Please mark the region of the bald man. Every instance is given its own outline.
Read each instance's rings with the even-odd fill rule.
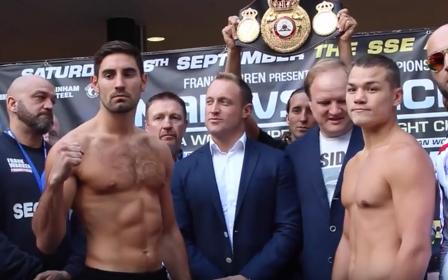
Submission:
[[[53,123],[53,108],[56,98],[53,85],[44,79],[36,76],[23,76],[14,80],[7,92],[6,106],[9,119],[9,128],[0,134],[0,177],[2,178],[0,186],[0,245],[0,279],[52,279],[69,279],[76,274],[82,264],[82,259],[78,258],[79,263],[64,266],[68,251],[67,239],[55,255],[42,257],[35,244],[35,238],[31,228],[31,221],[43,188],[41,177],[43,172],[46,155],[49,149],[48,143],[44,142],[42,136],[49,130]]]
[[[428,67],[429,66],[433,73],[433,77],[442,93],[444,99],[448,99],[448,55],[447,57],[448,49],[448,24],[445,24],[434,31],[428,40],[427,43]]]
[[[438,86],[443,98],[444,107],[448,108],[448,37],[448,24],[445,24],[434,31],[427,42],[428,65],[432,71],[433,77]],[[448,214],[448,161],[448,141],[445,141],[441,148],[439,153],[435,160],[435,164],[438,180],[443,194],[442,198],[444,222],[443,225],[443,241],[441,247],[441,279],[448,279],[448,262],[447,258],[448,248],[448,228],[447,224]]]

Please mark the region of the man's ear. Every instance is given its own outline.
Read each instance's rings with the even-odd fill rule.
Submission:
[[[243,106],[243,118],[245,119],[249,118],[252,112],[252,105],[253,104],[249,103]]]
[[[443,104],[446,109],[448,109],[448,101],[447,97],[443,96]]]
[[[12,96],[8,96],[6,101],[7,107],[8,110],[12,112],[17,112],[18,108],[17,110],[17,102]]]
[[[393,105],[396,106],[400,105],[402,100],[403,92],[402,88],[401,87],[399,88],[395,88],[393,91]]]
[[[141,75],[141,76],[142,83],[141,88],[142,93],[145,89],[149,79],[147,73],[146,75],[145,73]]]
[[[145,131],[149,131],[149,124],[148,117],[149,119],[148,112],[149,110],[145,112],[144,123],[144,129]]]
[[[92,88],[98,93],[99,93],[98,82],[98,77],[94,75],[95,76],[91,76],[90,81]]]

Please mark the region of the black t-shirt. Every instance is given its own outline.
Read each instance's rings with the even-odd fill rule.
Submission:
[[[0,187],[0,279],[28,279],[43,269],[63,269],[68,256],[69,250],[67,239],[62,242],[56,255],[49,256],[45,256],[40,253],[36,246],[36,242],[31,225],[32,217],[37,206],[41,193],[31,167],[22,153],[15,139],[3,132],[0,132],[0,176],[1,180]],[[38,149],[22,146],[28,155],[39,173],[39,179],[44,169],[45,161],[45,155],[43,146]]]
[[[19,248],[35,255],[39,254],[35,245],[35,240],[34,235],[31,229],[31,220],[40,197],[40,191],[38,185],[30,167],[14,139],[5,133],[0,133],[0,176],[1,180],[0,189],[0,230],[7,236],[10,241],[18,245]],[[22,145],[38,171],[40,177],[44,168],[45,158],[43,148],[36,149],[27,147]]]
[[[280,149],[283,150],[287,148],[288,143],[282,140],[273,138],[271,136],[261,129],[259,129],[259,135],[257,141],[261,143],[265,144],[274,148]]]

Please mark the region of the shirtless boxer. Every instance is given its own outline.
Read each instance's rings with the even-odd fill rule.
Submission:
[[[95,56],[95,72],[91,82],[100,97],[100,109],[96,116],[69,133],[58,142],[49,153],[46,166],[47,173],[46,187],[33,220],[33,228],[39,249],[45,253],[51,253],[56,249],[66,231],[65,222],[70,208],[74,209],[79,215],[86,232],[87,241],[86,264],[87,268],[80,279],[164,279],[161,264],[163,260],[173,279],[190,279],[189,275],[185,247],[174,217],[169,182],[172,165],[172,159],[168,147],[155,138],[151,138],[142,130],[134,127],[134,119],[136,108],[147,81],[147,77],[143,72],[142,60],[139,51],[127,43],[119,41],[112,41],[103,45]]]
[[[428,155],[415,139],[400,128],[397,123],[396,106],[400,104],[402,96],[399,70],[393,61],[383,56],[369,55],[356,60],[349,76],[346,99],[349,114],[354,123],[362,128],[365,147],[346,166],[342,191],[342,202],[345,208],[345,214],[343,234],[337,250],[332,279],[387,279],[400,280],[423,279],[431,254],[430,231],[433,217],[435,194],[435,179],[432,165]]]

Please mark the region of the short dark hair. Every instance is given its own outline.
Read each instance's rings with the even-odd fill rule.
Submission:
[[[247,104],[252,103],[252,99],[253,97],[252,92],[249,86],[248,85],[241,77],[234,74],[233,73],[221,72],[216,76],[215,80],[222,80],[233,81],[240,89],[242,97],[243,105]]]
[[[110,41],[103,44],[98,51],[94,54],[94,75],[98,77],[100,65],[106,56],[113,54],[118,53],[126,54],[132,56],[135,60],[138,68],[140,72],[140,74],[144,74],[143,67],[143,61],[140,52],[136,47],[129,43],[122,41],[117,40],[113,41]]]
[[[144,112],[147,112],[152,103],[157,100],[172,100],[176,102],[181,106],[185,121],[186,122],[187,122],[187,118],[186,105],[183,99],[181,98],[176,94],[172,92],[166,91],[155,94],[155,95],[152,96],[147,100],[146,105],[146,111]]]
[[[311,94],[310,89],[314,81],[319,74],[326,72],[330,70],[335,70],[339,69],[343,70],[348,76],[348,71],[346,66],[341,60],[337,59],[329,58],[331,59],[324,59],[320,60],[313,65],[309,71],[305,79],[304,84],[304,90],[310,100],[311,100]]]
[[[290,103],[293,96],[300,93],[304,93],[306,94],[304,89],[305,88],[301,87],[292,92],[288,100],[286,105],[286,109],[287,113],[289,113],[290,107]]]
[[[397,88],[401,87],[400,71],[398,67],[395,62],[391,59],[383,55],[373,54],[369,54],[361,56],[354,61],[353,66],[365,68],[369,68],[378,66],[383,68],[389,72],[386,76],[387,81],[389,82],[392,88]]]

